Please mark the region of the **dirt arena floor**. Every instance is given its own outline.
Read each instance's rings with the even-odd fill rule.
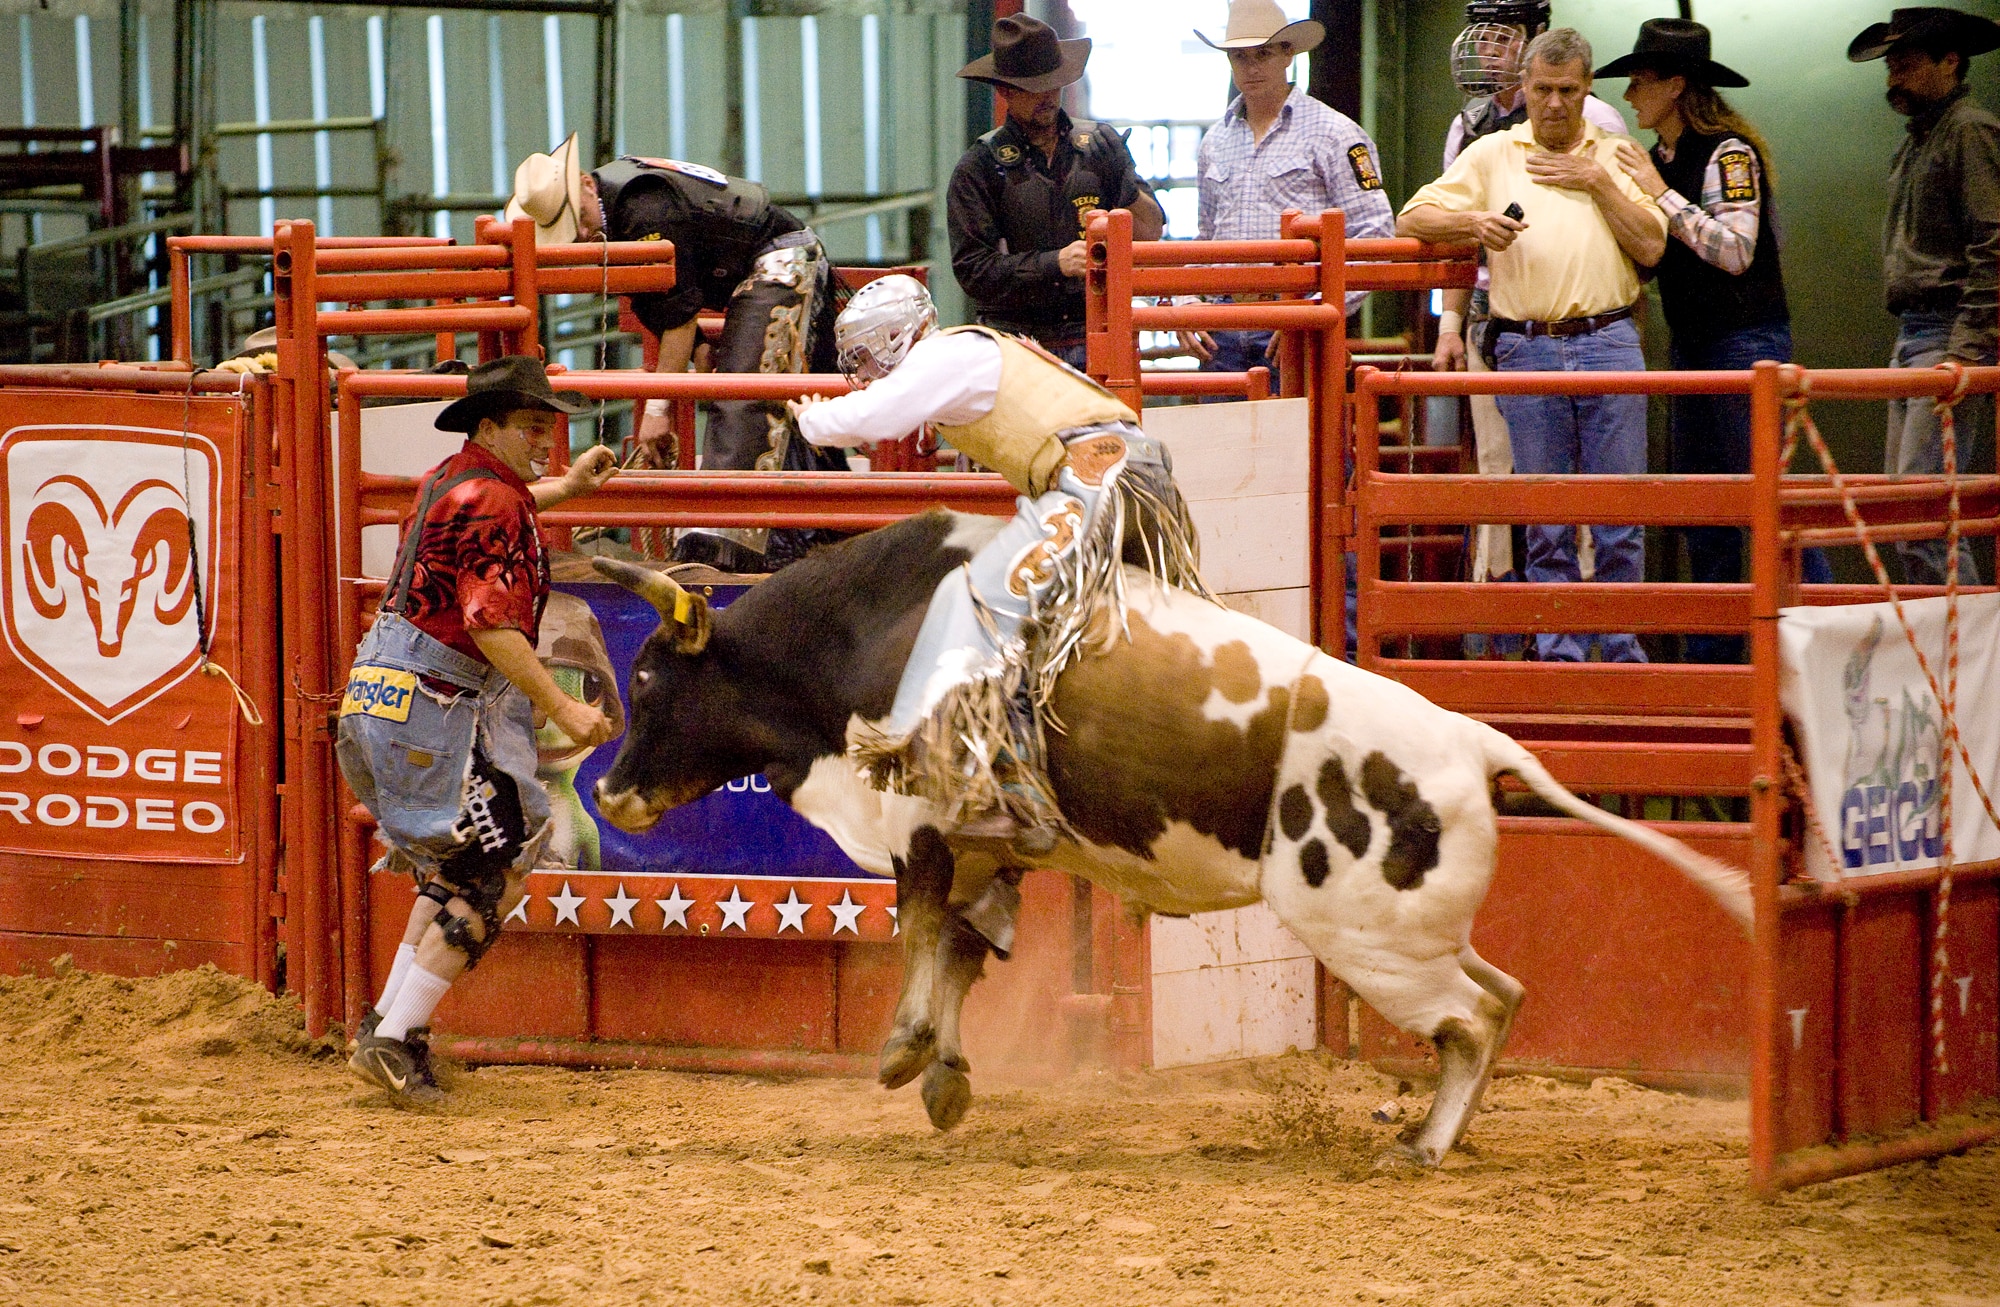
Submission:
[[[1500,1081],[1471,1132],[1473,1148],[1437,1173],[1375,1172],[1372,1161],[1396,1128],[1371,1115],[1424,1101],[1374,1072],[1297,1055],[1217,1068],[1012,1086],[976,1071],[973,1114],[949,1137],[931,1131],[913,1088],[890,1095],[869,1083],[517,1068],[456,1071],[450,1105],[427,1114],[397,1110],[349,1077],[330,1046],[306,1042],[293,1006],[207,969],[141,982],[77,974],[0,981],[0,1304],[578,1304],[818,1302],[884,1304],[1655,1304],[2000,1304],[2000,1149],[1822,1186],[1765,1206],[1746,1196],[1744,1105],[1653,1093],[1614,1080],[1583,1087],[1524,1077]]]

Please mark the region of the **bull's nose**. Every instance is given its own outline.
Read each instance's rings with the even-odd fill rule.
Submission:
[[[604,779],[599,779],[593,791],[598,811],[618,829],[634,834],[641,834],[651,829],[657,822],[664,806],[648,801],[639,791],[631,789],[611,790]]]

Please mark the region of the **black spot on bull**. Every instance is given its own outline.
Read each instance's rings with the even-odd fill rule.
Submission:
[[[1381,866],[1386,882],[1400,891],[1420,886],[1426,872],[1437,865],[1441,825],[1435,809],[1421,797],[1415,783],[1379,751],[1370,754],[1362,765],[1362,791],[1368,802],[1386,816],[1392,836]]]
[[[1372,837],[1372,827],[1366,815],[1354,807],[1350,785],[1340,758],[1331,755],[1322,765],[1317,784],[1317,792],[1327,812],[1327,825],[1330,833],[1356,858],[1366,856]]]
[[[1306,842],[1299,850],[1299,860],[1302,873],[1310,887],[1318,888],[1325,882],[1330,870],[1327,848],[1318,838]]]
[[[1310,827],[1313,813],[1311,801],[1302,786],[1293,785],[1284,792],[1280,799],[1279,814],[1280,827],[1287,839],[1295,842],[1302,838]]]

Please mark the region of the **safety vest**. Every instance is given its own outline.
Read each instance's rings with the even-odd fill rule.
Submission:
[[[1066,454],[1057,432],[1112,422],[1138,423],[1134,412],[1091,379],[1026,341],[982,326],[949,328],[947,334],[976,333],[994,341],[1001,351],[1002,368],[993,411],[968,424],[938,427],[938,436],[975,461],[1002,474],[1017,491],[1033,496],[1045,492]]]
[[[676,243],[677,269],[683,284],[694,280],[702,285],[704,302],[713,307],[725,304],[738,283],[748,274],[753,260],[772,237],[773,208],[767,188],[757,183],[727,176],[703,166],[627,155],[592,171],[611,240],[638,240],[661,237]],[[663,230],[633,230],[623,207],[635,194],[659,190],[667,198]]]
[[[1789,321],[1769,175],[1747,141],[1740,151],[1732,149],[1720,159],[1726,200],[1755,201],[1759,204],[1759,230],[1751,265],[1740,274],[1732,274],[1701,259],[1684,241],[1670,237],[1656,273],[1664,312],[1676,342],[1705,343],[1748,327]],[[1669,188],[1700,205],[1707,167],[1725,137],[1684,131],[1676,144],[1675,158],[1665,161],[1656,146],[1651,155]],[[1760,187],[1751,170],[1754,158],[1762,175]]]

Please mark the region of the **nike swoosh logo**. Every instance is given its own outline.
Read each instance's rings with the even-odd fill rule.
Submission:
[[[395,1091],[400,1092],[405,1090],[408,1077],[396,1075],[378,1059],[377,1068]]]

